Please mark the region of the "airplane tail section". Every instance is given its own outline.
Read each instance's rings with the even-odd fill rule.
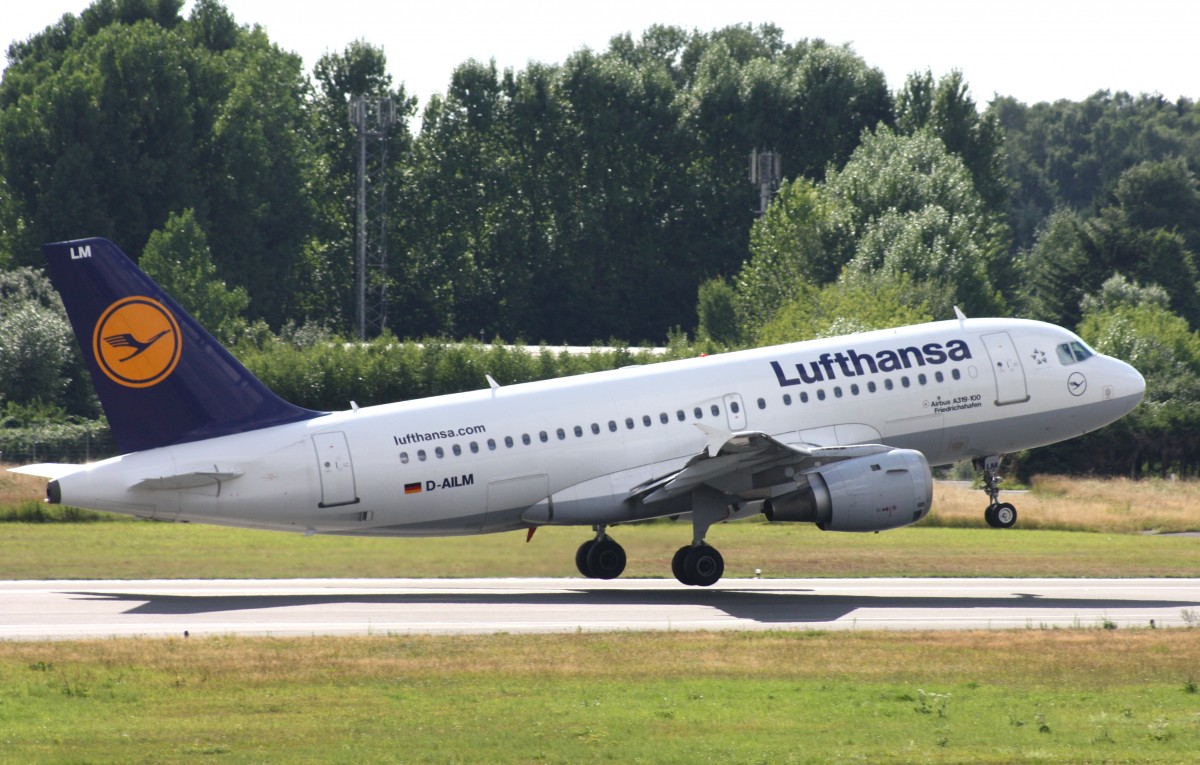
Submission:
[[[118,446],[125,453],[233,434],[315,417],[321,414],[289,404],[268,389],[108,239],[92,238],[44,245],[51,280],[60,294]]]

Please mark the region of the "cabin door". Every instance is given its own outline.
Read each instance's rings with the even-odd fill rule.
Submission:
[[[324,508],[352,504],[359,502],[356,492],[355,478],[348,443],[343,432],[320,433],[313,436],[322,491],[322,499],[318,506]]]
[[[1022,403],[1029,400],[1029,396],[1023,367],[1009,333],[1004,331],[984,334],[981,338],[987,350],[996,384],[996,405]]]

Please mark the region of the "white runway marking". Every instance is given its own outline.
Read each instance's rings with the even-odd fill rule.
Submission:
[[[220,634],[295,636],[300,635],[437,634],[629,630],[894,629],[997,629],[1057,627],[1200,627],[1200,579],[837,579],[723,580],[712,588],[690,588],[668,580],[502,579],[343,579],[311,580],[0,581],[0,639],[21,640]]]

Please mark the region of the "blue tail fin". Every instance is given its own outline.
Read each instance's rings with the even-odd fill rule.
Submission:
[[[278,397],[255,377],[108,239],[94,238],[44,245],[51,279],[61,296],[118,446],[124,453],[232,434],[317,417],[319,413],[297,407]]]

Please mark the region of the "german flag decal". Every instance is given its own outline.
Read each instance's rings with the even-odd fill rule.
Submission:
[[[419,482],[415,482],[413,483],[406,483],[404,488],[404,492],[406,495],[411,494],[422,493],[422,484]]]

